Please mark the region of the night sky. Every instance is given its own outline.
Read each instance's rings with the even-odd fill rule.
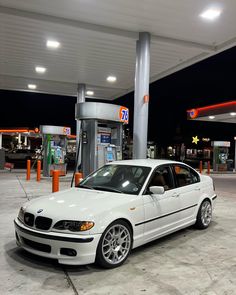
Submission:
[[[148,139],[154,141],[160,145],[170,144],[176,142],[182,142],[191,143],[191,137],[196,135],[200,136],[209,137],[213,140],[232,140],[236,132],[235,128],[233,124],[229,124],[198,122],[191,122],[186,120],[186,110],[190,108],[203,106],[211,104],[233,100],[236,100],[236,83],[235,79],[236,63],[236,47],[233,48],[169,76],[151,84],[150,89],[149,122]],[[0,127],[37,127],[41,124],[71,126],[74,134],[75,130],[74,107],[77,98],[41,94],[37,94],[26,92],[17,92],[0,90],[1,105],[0,110]],[[132,92],[114,101],[114,103],[121,104],[130,108],[130,128],[132,131],[133,117],[133,101],[134,93]]]

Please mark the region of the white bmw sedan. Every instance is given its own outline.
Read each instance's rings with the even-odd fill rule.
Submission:
[[[116,267],[124,263],[132,249],[183,228],[193,225],[200,229],[208,228],[212,218],[212,210],[215,204],[216,196],[212,179],[208,176],[204,176],[185,164],[166,160],[129,160],[110,163],[104,166],[84,179],[78,187],[73,188],[29,201],[22,206],[17,217],[14,222],[15,226],[17,244],[29,252],[42,256],[57,259],[60,264],[81,265],[97,262],[102,266],[108,268]]]

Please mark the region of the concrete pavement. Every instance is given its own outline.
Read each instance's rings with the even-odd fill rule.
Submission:
[[[39,184],[35,180],[35,174],[30,182],[25,181],[25,174],[11,172],[0,172],[0,293],[4,294],[14,294],[18,295],[39,294],[49,295],[54,294],[78,294],[82,295],[109,294],[130,295],[143,294],[178,295],[182,294],[203,295],[232,295],[236,293],[236,177],[232,175],[214,175],[217,193],[219,197],[217,203],[212,224],[207,230],[201,231],[189,228],[141,247],[133,251],[127,261],[122,267],[112,270],[104,270],[94,265],[77,267],[63,267],[55,261],[34,256],[18,248],[15,243],[13,221],[22,203],[29,199],[51,192],[51,181],[44,179]],[[70,178],[61,181],[61,189],[70,188]]]

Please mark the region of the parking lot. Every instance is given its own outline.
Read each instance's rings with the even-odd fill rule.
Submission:
[[[134,250],[124,265],[119,268],[111,270],[104,270],[94,265],[75,267],[65,267],[52,260],[39,258],[16,247],[13,220],[23,202],[29,199],[51,192],[51,180],[43,179],[39,184],[35,180],[35,174],[28,183],[25,179],[25,173],[19,172],[6,172],[0,172],[0,232],[1,236],[0,245],[0,286],[1,294],[62,294],[147,294],[205,294],[209,295],[236,294],[236,181],[236,176],[232,174],[228,175],[213,175],[218,196],[217,203],[214,213],[213,221],[207,230],[201,231],[190,228],[181,231]],[[60,190],[70,187],[70,176],[62,180],[60,184]]]

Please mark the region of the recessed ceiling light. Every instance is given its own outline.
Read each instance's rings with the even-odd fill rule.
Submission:
[[[94,91],[91,91],[89,90],[85,93],[90,96],[94,95]]]
[[[32,90],[36,89],[38,87],[34,84],[28,84],[28,88]]]
[[[107,79],[108,82],[114,82],[118,79],[114,76],[108,76]]]
[[[232,116],[236,116],[236,112],[231,112],[230,115]]]
[[[210,9],[208,9],[204,11],[204,12],[200,14],[200,18],[201,17],[204,19],[212,21],[219,17],[222,11],[220,9],[212,8]]]
[[[35,69],[36,72],[42,74],[46,72],[46,68],[41,66],[36,66]]]
[[[60,42],[59,42],[55,40],[47,40],[47,44],[46,42],[47,47],[53,49],[58,49],[56,48],[60,47]]]
[[[209,116],[209,120],[210,118],[211,120],[215,118],[215,116]]]

